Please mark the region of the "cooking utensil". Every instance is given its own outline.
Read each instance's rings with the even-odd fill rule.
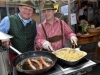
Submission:
[[[62,59],[58,57],[56,58],[58,58],[58,62],[60,62],[70,66],[73,66],[79,63],[87,54],[86,52],[82,51],[85,55],[83,55],[85,56],[76,61],[69,61]],[[54,52],[54,53],[61,50],[66,49],[67,51],[67,49],[71,50],[73,48],[64,48],[60,49]],[[76,49],[76,51],[77,51],[77,50]]]
[[[12,38],[13,36],[6,34],[0,31],[0,40]]]
[[[74,50],[76,45],[75,44],[75,43],[71,43],[71,47],[72,49],[74,45]]]
[[[72,48],[75,50],[80,51],[81,46],[79,46],[76,48],[75,42],[74,44],[71,44],[71,48]],[[74,45],[74,48],[73,47]]]
[[[12,38],[13,36],[6,34],[0,31],[0,75],[10,75],[12,71],[11,68],[10,64],[9,55],[8,49],[2,46],[2,44],[1,40],[8,39]]]
[[[58,58],[58,62],[63,63],[69,66],[73,66],[79,63],[83,58],[80,59],[76,61],[72,62],[65,60],[64,60],[60,58]]]
[[[56,50],[52,50],[48,45],[49,50],[53,52]]]
[[[8,49],[2,46],[0,46],[0,75],[10,75],[12,71],[10,64],[9,55]],[[1,40],[0,39],[0,41],[1,41]]]
[[[48,71],[50,69],[54,66],[57,60],[57,57],[53,54],[51,52],[45,51],[31,51],[23,53],[21,53],[13,47],[11,46],[9,47],[20,55],[16,56],[12,62],[13,66],[16,67],[17,70],[17,71],[28,74],[36,75],[37,74],[41,74]],[[22,61],[26,59],[33,58],[40,58],[40,56],[44,56],[42,57],[47,58],[52,60],[52,64],[49,65],[51,66],[38,70],[21,70],[17,68],[16,65]]]

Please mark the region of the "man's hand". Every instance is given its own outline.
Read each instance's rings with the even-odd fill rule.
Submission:
[[[10,39],[3,39],[5,40],[1,40],[2,44],[2,46],[5,46],[3,47],[9,48],[10,43]]]
[[[53,51],[53,49],[50,44],[50,42],[46,41],[45,41],[42,46],[44,47],[42,48],[49,50],[49,51]]]
[[[72,36],[70,39],[72,44],[78,45],[77,44],[77,42],[78,40],[76,36]]]

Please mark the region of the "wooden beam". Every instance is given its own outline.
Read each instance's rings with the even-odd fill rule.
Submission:
[[[70,5],[70,0],[68,0],[68,24],[71,28],[72,27],[71,24],[71,17],[70,14],[71,16]]]

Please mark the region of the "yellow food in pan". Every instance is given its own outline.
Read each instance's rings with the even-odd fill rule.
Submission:
[[[57,57],[68,61],[76,61],[85,56],[86,54],[86,52],[80,51],[75,50],[70,48],[63,48],[57,51],[53,52]]]

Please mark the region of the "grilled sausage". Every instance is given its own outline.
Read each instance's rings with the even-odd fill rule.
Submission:
[[[44,60],[43,56],[42,55],[40,58],[43,64],[47,67],[51,66]]]
[[[33,58],[30,60],[38,64],[39,65],[39,69],[43,69],[43,67],[41,63],[37,60]]]
[[[34,67],[31,61],[30,60],[29,58],[28,61],[28,62],[32,69],[35,70],[36,70],[36,69],[35,65]]]

